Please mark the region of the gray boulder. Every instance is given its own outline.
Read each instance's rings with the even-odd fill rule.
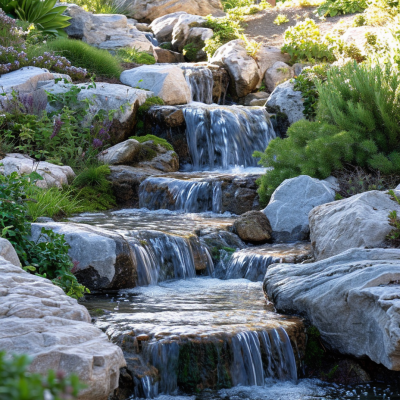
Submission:
[[[263,79],[267,70],[273,66],[277,62],[282,62],[287,64],[290,60],[290,56],[286,53],[282,53],[280,49],[275,47],[265,46],[261,46],[255,55],[255,59],[257,63],[260,70],[261,79]]]
[[[0,168],[0,172],[7,176],[16,171],[19,175],[28,174],[35,172],[42,176],[43,180],[37,181],[37,186],[46,189],[55,186],[59,188],[70,183],[75,178],[75,174],[71,167],[67,166],[61,166],[42,161],[38,162],[26,155],[14,153],[6,154],[6,157],[0,160],[0,164],[4,164]]]
[[[136,87],[148,90],[154,93],[154,95],[160,97],[168,105],[187,104],[191,98],[190,89],[183,74],[182,70],[178,67],[170,65],[150,65],[146,66],[143,66],[129,70],[123,71],[120,77],[121,82],[129,86]]]
[[[99,154],[98,158],[100,162],[110,165],[129,164],[133,162],[140,151],[141,147],[140,143],[136,140],[132,139],[129,139],[125,141],[111,147]]]
[[[80,393],[79,400],[106,400],[113,390],[118,387],[120,369],[126,365],[121,348],[109,342],[107,336],[90,323],[91,319],[88,311],[75,300],[64,294],[63,290],[48,280],[28,273],[0,257],[0,318],[1,322],[0,337],[0,351],[5,351],[9,354],[26,354],[33,359],[29,371],[44,374],[50,369],[57,371],[63,370],[66,374],[76,374],[86,386]]]
[[[282,113],[287,115],[289,123],[291,124],[305,118],[303,113],[304,109],[302,94],[301,92],[294,89],[294,84],[289,80],[277,86],[271,94],[266,103],[266,107],[268,112],[273,113]]]
[[[276,87],[280,84],[294,77],[294,73],[292,67],[285,63],[281,61],[276,61],[265,73],[265,83],[268,91],[273,92]]]
[[[174,0],[125,0],[124,7],[129,15],[138,20],[148,22],[172,13],[183,12],[190,14],[204,16],[211,14],[215,16],[224,15],[221,0],[182,0],[178,1]]]
[[[368,247],[380,247],[385,240],[387,235],[393,228],[389,225],[388,214],[395,209],[400,216],[400,205],[391,199],[389,195],[384,192],[378,191],[370,191],[353,196],[349,198],[322,205],[313,209],[309,214],[310,232],[310,236],[313,246],[316,259],[322,259],[337,255],[346,250],[351,248]]]
[[[53,81],[58,78],[66,79],[71,82],[71,78],[67,75],[54,73],[49,72],[47,69],[29,66],[30,67],[24,67],[20,69],[0,76],[0,93],[10,94],[14,91],[21,93],[32,93],[36,91],[40,82],[44,82]],[[1,108],[1,101],[3,96],[0,94],[0,110]]]
[[[132,256],[129,244],[123,236],[114,232],[88,225],[69,223],[48,223],[36,223],[32,224],[31,235],[31,239],[35,241],[39,240],[47,240],[41,233],[42,228],[50,229],[59,234],[65,235],[65,239],[70,246],[69,254],[72,260],[77,263],[77,271],[75,274],[80,282],[92,290],[130,288],[135,287],[137,278],[136,260]]]
[[[81,89],[77,96],[79,102],[90,101],[90,117],[95,116],[100,110],[104,110],[107,116],[109,111],[116,110],[111,130],[112,142],[117,143],[127,139],[132,134],[132,130],[136,123],[136,116],[137,110],[149,97],[154,96],[152,92],[117,84],[101,83],[96,83],[96,87],[91,87],[87,84],[82,84],[74,85]],[[56,83],[53,82],[41,87],[42,89],[51,94],[62,94],[71,90],[71,85],[60,82]],[[62,104],[52,104],[47,106],[47,111],[53,111],[61,108]],[[91,119],[86,121],[91,124]]]
[[[181,11],[165,15],[156,19],[150,24],[150,28],[151,28],[156,38],[160,43],[165,42],[172,42],[172,35],[174,27],[178,21],[180,16],[188,13]]]
[[[196,27],[200,27],[206,23],[206,19],[197,15],[185,14],[181,14],[178,19],[178,20],[173,29],[172,37],[172,41],[171,41],[174,51],[182,52],[184,46],[187,44],[188,40],[189,34],[192,28]]]
[[[260,211],[252,210],[254,211],[249,211],[243,214],[235,220],[233,227],[235,232],[242,240],[246,242],[259,243],[264,243],[271,239],[272,230],[268,218]]]
[[[18,256],[14,248],[10,242],[6,239],[2,238],[0,238],[0,258],[2,257],[7,261],[14,265],[19,267],[20,265],[20,261]]]
[[[373,361],[392,370],[400,371],[400,303],[399,299],[400,265],[400,249],[350,249],[336,256],[310,264],[276,264],[269,267],[264,282],[264,290],[279,312],[300,314],[306,316],[312,324],[317,327],[326,346],[330,349],[357,357],[368,357]]]
[[[257,86],[261,78],[260,70],[255,60],[247,54],[244,40],[233,40],[220,47],[215,53],[210,62],[226,69],[229,73],[231,82],[230,86],[233,91],[234,96],[239,97],[243,97],[252,92]]]
[[[274,192],[267,207],[263,211],[269,220],[273,231],[272,235],[273,239],[280,242],[284,242],[308,239],[310,229],[308,217],[310,211],[315,207],[322,204],[328,203],[333,201],[335,196],[335,192],[327,182],[312,178],[306,175],[302,175],[295,178],[285,180]]]

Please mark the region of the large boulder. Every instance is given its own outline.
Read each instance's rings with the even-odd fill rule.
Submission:
[[[172,35],[174,27],[178,21],[180,16],[188,13],[181,11],[165,15],[156,19],[150,24],[150,28],[151,28],[156,38],[160,43],[167,42],[172,42]]]
[[[271,226],[267,217],[260,211],[252,210],[254,211],[249,211],[243,214],[235,220],[234,225],[234,231],[243,241],[247,242],[260,243],[264,243],[270,240],[272,232]]]
[[[375,362],[383,365],[392,370],[400,371],[400,306],[399,293],[400,271],[400,249],[350,249],[336,256],[310,264],[275,264],[269,267],[264,282],[264,290],[279,312],[306,316],[311,323],[318,328],[325,345],[330,349],[357,357],[368,357]]]
[[[376,35],[380,38],[385,35],[385,30],[381,27],[361,26],[359,27],[351,27],[341,36],[341,40],[347,45],[351,45],[356,46],[364,55],[366,52],[367,38],[368,34],[372,34]]]
[[[264,45],[260,47],[255,56],[256,61],[260,70],[261,79],[263,79],[267,70],[273,66],[277,62],[282,62],[288,64],[290,60],[290,56],[286,53],[282,53],[279,48],[267,46]]]
[[[109,111],[115,110],[114,117],[110,132],[112,141],[117,143],[127,139],[131,135],[136,122],[136,116],[137,110],[147,99],[154,94],[151,92],[118,84],[100,83],[96,83],[96,87],[91,87],[87,84],[75,84],[80,90],[77,96],[79,102],[90,101],[90,115],[95,116],[100,110],[104,110],[107,116]],[[42,89],[51,94],[62,94],[70,91],[72,85],[61,82],[53,83],[42,86]],[[55,104],[48,105],[47,110],[53,111],[62,107],[62,104]]]
[[[214,34],[213,30],[208,28],[198,27],[194,27],[189,30],[188,38],[187,36],[185,47],[189,47],[189,51],[184,55],[190,60],[203,61],[207,61],[207,53],[203,49],[206,43],[206,41],[212,38]],[[194,51],[196,54],[194,55]]]
[[[110,165],[129,164],[133,162],[137,156],[140,151],[141,147],[140,143],[136,140],[132,139],[129,139],[125,141],[111,147],[99,154],[98,158],[100,162]]]
[[[146,22],[154,21],[156,19],[172,13],[176,13],[182,11],[190,14],[204,16],[211,14],[215,16],[224,15],[221,0],[182,0],[178,1],[174,0],[125,0],[124,5],[128,14],[138,20],[142,20]]]
[[[7,261],[16,266],[20,266],[20,261],[18,256],[14,248],[10,242],[6,239],[2,238],[0,238],[0,258],[2,257]]]
[[[0,351],[5,351],[9,354],[26,354],[31,357],[33,361],[29,368],[31,372],[45,373],[50,369],[57,371],[63,371],[67,374],[76,374],[86,386],[80,393],[78,400],[106,400],[111,392],[118,387],[119,375],[119,369],[125,366],[125,362],[121,348],[109,342],[107,336],[90,323],[91,319],[89,314],[85,307],[78,304],[76,300],[71,298],[64,294],[63,290],[46,279],[28,273],[0,257]]]
[[[82,40],[89,44],[103,49],[110,50],[126,47],[135,48],[142,51],[152,52],[153,48],[151,41],[147,39],[146,34],[130,23],[131,21],[125,15],[111,14],[93,14],[84,10],[80,7],[74,4],[69,4],[65,14],[71,17],[70,24],[65,30],[68,35],[73,38]]]
[[[276,61],[271,67],[266,70],[265,75],[265,81],[266,87],[269,92],[273,92],[276,87],[280,84],[292,78],[294,75],[293,69],[287,64],[281,61]]]
[[[168,65],[164,66],[160,65],[149,65],[147,66],[143,66],[129,70],[123,71],[120,77],[121,82],[129,86],[142,88],[150,91],[154,93],[154,95],[160,97],[167,105],[187,104],[191,98],[190,89],[182,71],[179,67]]]
[[[39,162],[26,155],[14,153],[6,154],[6,157],[0,160],[1,167],[0,168],[0,172],[7,176],[16,171],[20,175],[35,172],[42,176],[43,180],[38,180],[36,185],[42,188],[47,188],[55,186],[61,189],[64,185],[68,185],[75,177],[75,174],[71,167],[67,166],[61,166],[46,162],[41,161]]]
[[[304,101],[302,97],[302,92],[294,90],[294,83],[289,80],[277,86],[271,94],[266,103],[266,107],[268,112],[275,113],[282,113],[286,115],[290,124],[291,124],[305,118],[304,115]]]
[[[172,46],[175,51],[182,52],[182,51],[188,40],[189,33],[193,27],[200,27],[206,23],[206,19],[200,16],[188,14],[181,14],[178,19],[178,20],[173,29],[172,38]]]
[[[316,259],[324,259],[338,254],[350,248],[365,247],[380,247],[385,240],[387,235],[393,228],[389,225],[388,214],[395,209],[400,216],[400,205],[395,201],[393,201],[387,193],[375,190],[359,194],[346,199],[319,206],[312,210],[309,215],[310,231],[310,238],[312,242]]]
[[[1,90],[0,99],[0,110],[1,108],[1,100],[3,94],[10,94],[14,91],[20,93],[32,93],[36,91],[40,82],[44,82],[53,81],[59,78],[70,80],[72,79],[67,75],[52,73],[47,70],[47,69],[29,66],[30,67],[24,67],[20,69],[0,76],[0,86]]]
[[[333,201],[335,196],[335,192],[331,187],[329,183],[304,175],[294,178],[285,180],[274,192],[267,207],[263,211],[270,222],[273,231],[272,235],[273,239],[280,242],[284,242],[308,239],[310,229],[308,217],[310,211],[315,207],[322,204],[328,203]]]
[[[32,224],[31,235],[31,239],[35,241],[40,240],[46,240],[45,236],[41,234],[41,228],[51,229],[56,233],[65,235],[66,242],[70,245],[69,254],[72,260],[77,263],[77,271],[75,274],[80,282],[92,290],[112,289],[131,288],[135,286],[137,281],[137,266],[128,242],[123,236],[114,232],[91,226],[72,223],[36,223]]]
[[[230,86],[234,96],[237,97],[243,97],[252,92],[257,86],[261,78],[261,72],[255,60],[247,54],[244,40],[233,40],[220,47],[215,53],[210,62],[225,68],[229,73],[231,80]]]

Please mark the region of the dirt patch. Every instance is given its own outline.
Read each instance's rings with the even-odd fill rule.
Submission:
[[[351,25],[356,14],[340,15],[342,16],[330,17],[322,20],[314,14],[316,7],[287,7],[279,8],[275,7],[272,9],[264,10],[256,14],[248,16],[245,19],[247,25],[244,33],[245,33],[248,39],[253,39],[258,42],[273,46],[280,47],[283,45],[284,33],[288,27],[296,25],[297,22],[302,21],[307,18],[313,19],[320,27],[321,34],[324,34],[332,30],[339,21],[344,19],[347,24]],[[284,14],[289,20],[289,22],[278,26],[273,23],[278,14]]]

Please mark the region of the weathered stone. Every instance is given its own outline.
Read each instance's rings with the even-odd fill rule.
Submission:
[[[264,106],[266,102],[270,95],[269,93],[265,92],[257,92],[255,93],[251,93],[244,97],[240,103],[244,105],[245,106]]]
[[[78,262],[76,276],[80,282],[92,290],[113,289],[130,288],[135,287],[137,280],[136,260],[132,256],[130,246],[127,240],[121,235],[115,232],[87,225],[71,223],[32,223],[31,240],[38,240],[41,235],[41,228],[51,229],[57,233],[65,235],[65,240],[70,246],[69,254],[72,260]],[[47,238],[43,234],[40,240],[44,240]]]
[[[375,362],[395,371],[400,370],[400,332],[398,328],[400,321],[400,302],[398,298],[400,275],[400,249],[350,249],[336,256],[310,264],[276,264],[269,267],[264,282],[264,290],[279,312],[292,313],[307,316],[312,325],[317,327],[326,346],[330,349],[357,357],[368,357]]]
[[[153,56],[154,54],[157,63],[168,63],[166,64],[175,63],[183,63],[185,60],[183,55],[179,53],[164,49],[159,47],[155,47],[153,51]]]
[[[0,337],[0,350],[4,350],[9,354],[26,354],[34,359],[29,367],[30,371],[44,374],[50,369],[57,371],[61,370],[68,374],[76,374],[87,387],[80,391],[79,400],[106,400],[111,392],[118,387],[119,369],[126,365],[121,349],[117,346],[109,342],[107,336],[90,323],[91,319],[87,310],[73,299],[64,294],[63,290],[46,279],[28,273],[0,257],[0,318],[1,322]]]
[[[180,16],[188,13],[181,11],[165,15],[156,19],[150,24],[150,28],[151,28],[156,38],[160,43],[165,42],[172,42],[172,35],[174,27],[178,21]]]
[[[67,34],[72,38],[79,39],[84,41],[89,44],[103,49],[110,50],[126,47],[135,48],[142,51],[152,52],[153,47],[151,41],[148,40],[144,32],[140,31],[125,15],[113,14],[94,14],[85,11],[80,7],[74,4],[66,4],[68,7],[65,14],[71,17],[70,26],[65,29]]]
[[[306,175],[302,175],[295,178],[285,180],[274,192],[267,207],[263,211],[269,220],[273,231],[272,236],[274,240],[284,242],[308,239],[309,231],[309,225],[308,214],[316,206],[334,201],[335,192],[327,182],[312,178]]]
[[[26,155],[10,153],[5,156],[0,162],[4,166],[0,167],[0,172],[7,176],[14,172],[18,172],[19,175],[35,172],[42,176],[43,180],[37,180],[37,186],[44,188],[47,188],[55,186],[61,189],[63,185],[67,185],[75,178],[75,174],[70,166],[60,166],[42,161],[38,162]]]
[[[400,206],[397,202],[392,200],[389,195],[384,192],[374,190],[356,195],[349,198],[322,205],[313,209],[309,214],[310,230],[310,236],[314,249],[316,259],[324,259],[338,254],[350,248],[365,247],[380,247],[385,240],[388,233],[393,229],[389,224],[388,216],[391,211],[396,210],[400,216]]]
[[[179,170],[179,159],[177,155],[174,151],[168,150],[159,145],[154,147],[158,148],[157,149],[157,155],[150,160],[140,162],[135,165],[139,168],[152,168],[164,172],[174,172]]]
[[[14,265],[19,267],[20,265],[20,261],[18,256],[14,248],[10,242],[6,239],[0,238],[0,258],[2,257],[7,261]]]
[[[212,29],[199,27],[194,27],[189,30],[189,33],[184,46],[188,46],[192,48],[197,49],[196,61],[207,61],[207,53],[203,49],[205,45],[205,42],[213,37],[214,33]]]
[[[169,66],[155,65],[151,65],[147,66],[143,66],[129,70],[123,71],[120,77],[121,82],[129,86],[142,88],[153,92],[155,96],[162,98],[166,104],[170,105],[183,104],[187,104],[190,100],[190,90],[182,71],[179,67],[168,65]]]
[[[223,8],[220,0],[182,0],[178,1],[174,0],[126,0],[124,4],[128,14],[137,20],[149,22],[172,13],[183,12],[190,14],[204,16],[211,14],[215,16],[223,15]]]
[[[247,54],[244,40],[235,40],[227,43],[218,49],[210,61],[213,64],[215,64],[225,68],[229,73],[231,80],[230,87],[235,97],[243,97],[252,92],[258,84],[261,78],[260,70],[255,60]]]
[[[287,81],[282,84],[278,85],[275,89],[271,94],[266,103],[266,107],[268,112],[275,113],[282,113],[286,115],[290,124],[291,124],[305,118],[303,113],[304,109],[302,94],[301,92],[294,89],[294,85],[291,81]]]
[[[265,83],[268,91],[273,92],[278,85],[292,78],[294,75],[293,69],[287,64],[280,61],[276,61],[265,73]]]
[[[246,242],[259,243],[264,243],[271,239],[272,229],[268,219],[261,211],[257,211],[249,211],[243,214],[235,220],[234,225],[234,230],[242,240]]]
[[[78,101],[82,102],[90,100],[91,116],[97,114],[100,110],[104,110],[107,115],[109,111],[115,110],[114,118],[110,133],[114,143],[118,143],[126,139],[131,135],[136,122],[136,114],[137,110],[149,97],[153,96],[153,92],[128,87],[120,84],[96,83],[96,87],[88,88],[89,84],[81,84],[75,85],[82,90],[77,94]],[[71,88],[70,84],[59,82],[56,84],[47,84],[41,88],[52,94],[60,94],[68,92]],[[47,111],[53,111],[61,108],[62,104],[52,104],[47,107]]]
[[[306,68],[311,66],[311,64],[301,63],[296,63],[292,66],[293,72],[295,77],[300,75],[302,71]]]
[[[260,72],[261,79],[263,79],[267,70],[273,66],[277,62],[289,63],[290,59],[289,55],[285,53],[282,53],[280,49],[275,47],[265,46],[261,46],[255,55],[255,59],[258,65]]]
[[[174,50],[182,53],[184,46],[188,43],[188,39],[189,35],[191,29],[195,27],[200,27],[206,23],[206,19],[197,15],[185,14],[181,14],[178,19],[178,20],[173,29],[172,38],[171,42]]]
[[[20,93],[34,93],[38,88],[39,82],[49,81],[53,81],[58,78],[62,78],[71,81],[71,78],[67,75],[51,73],[46,69],[29,66],[30,67],[24,67],[18,70],[6,74],[2,74],[0,78],[0,83],[1,93],[9,94],[13,91]],[[2,96],[0,94],[0,110],[1,108],[1,100]]]
[[[151,33],[152,31],[151,26],[150,28],[149,24],[143,23],[136,23],[135,26],[138,30],[143,32],[147,32]]]
[[[102,163],[112,165],[124,164],[128,164],[133,163],[136,157],[140,151],[141,145],[137,140],[131,139],[125,141],[111,147],[99,154],[98,158]]]

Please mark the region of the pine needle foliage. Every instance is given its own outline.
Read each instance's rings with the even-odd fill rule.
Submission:
[[[264,153],[256,152],[255,156],[260,158],[260,164],[271,169],[259,180],[259,191],[261,202],[266,203],[274,191],[284,180],[304,174],[324,180],[334,171],[342,170],[346,164],[372,169],[387,174],[400,173],[400,109],[399,94],[400,76],[394,72],[390,65],[378,66],[350,63],[341,68],[334,67],[328,71],[326,83],[316,82],[319,100],[316,122],[301,120],[291,126],[288,130],[286,139],[273,139]]]

